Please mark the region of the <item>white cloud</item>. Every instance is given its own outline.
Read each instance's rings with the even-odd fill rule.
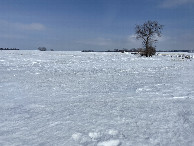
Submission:
[[[163,1],[160,6],[163,8],[168,8],[177,7],[182,5],[194,3],[194,0],[163,0]]]

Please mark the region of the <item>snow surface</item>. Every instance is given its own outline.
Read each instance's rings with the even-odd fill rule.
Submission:
[[[97,146],[117,146],[121,145],[120,141],[118,140],[108,140],[110,141],[106,141],[98,143]]]
[[[153,146],[157,145],[186,146],[194,146],[194,59],[178,59],[176,54],[166,55],[160,55],[149,58],[140,57],[126,53],[94,53],[72,52],[57,52],[23,51],[0,51],[0,146],[123,146],[146,145]]]

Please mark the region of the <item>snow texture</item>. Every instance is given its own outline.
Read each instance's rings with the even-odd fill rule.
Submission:
[[[173,146],[194,146],[194,62],[193,58],[188,59],[180,58],[178,54],[170,53],[164,53],[150,58],[140,57],[127,53],[103,53],[63,52],[48,51],[44,52],[38,51],[23,51],[0,51],[0,145],[3,146],[124,146],[145,145],[154,146],[159,145],[164,146],[168,145]]]
[[[119,140],[108,140],[110,141],[106,141],[98,143],[97,146],[119,146],[121,144]]]

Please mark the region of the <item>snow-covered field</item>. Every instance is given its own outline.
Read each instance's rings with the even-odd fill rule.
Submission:
[[[114,53],[93,53],[71,52],[54,52],[24,51],[0,51],[0,145],[3,146],[142,146],[140,145],[151,146],[157,145],[166,146],[194,146],[194,59],[181,60],[179,58],[167,56],[155,56],[151,58],[138,57],[130,54]]]

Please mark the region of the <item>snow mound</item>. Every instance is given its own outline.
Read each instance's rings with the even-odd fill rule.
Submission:
[[[90,138],[87,136],[80,133],[76,133],[72,135],[73,140],[80,144],[85,144],[83,145],[87,144],[86,145],[91,142],[91,138]]]
[[[106,141],[98,143],[97,146],[120,146],[121,144],[122,143],[118,140],[108,140],[110,141]]]
[[[92,140],[96,140],[100,138],[101,137],[101,133],[99,132],[91,132],[88,134],[89,136]]]
[[[74,133],[72,136],[73,140],[76,141],[80,141],[82,137],[82,134],[80,133]]]
[[[108,132],[109,135],[115,136],[119,134],[120,133],[116,130],[112,129],[111,128]]]
[[[121,134],[118,130],[113,129],[109,129],[109,130],[98,131],[94,131],[90,132],[87,134],[77,132],[72,135],[72,138],[74,141],[75,142],[82,145],[87,145],[104,146],[120,146],[121,144],[121,139],[122,141]]]

